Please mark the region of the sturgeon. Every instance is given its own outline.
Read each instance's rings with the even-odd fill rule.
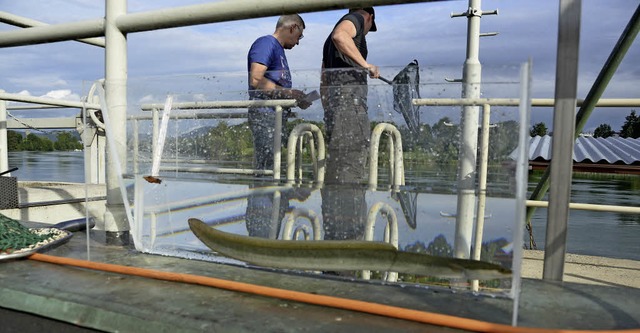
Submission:
[[[233,234],[214,229],[198,219],[191,217],[188,221],[191,230],[206,246],[222,255],[254,265],[284,269],[340,271],[359,270],[372,270],[403,273],[442,278],[453,278],[473,280],[485,280],[511,278],[511,270],[498,265],[481,261],[434,256],[420,253],[398,251],[393,245],[383,242],[348,240],[276,240]]]

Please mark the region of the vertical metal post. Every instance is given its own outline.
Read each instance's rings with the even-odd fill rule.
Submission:
[[[581,0],[560,0],[559,22],[556,70],[555,99],[552,144],[552,156],[550,168],[550,180],[549,205],[546,232],[543,279],[561,281],[563,278],[570,196],[571,185],[575,124],[580,28]]]
[[[458,258],[470,258],[471,241],[473,230],[473,217],[475,209],[475,189],[479,106],[464,106],[461,119],[461,141],[459,154],[457,211],[454,247],[454,256]],[[467,36],[467,52],[463,70],[463,83],[462,98],[480,98],[481,66],[478,58],[479,50],[480,20],[482,12],[480,8],[481,0],[469,0]]]
[[[282,106],[278,105],[275,109],[275,130],[273,143],[274,147],[274,156],[273,173],[273,177],[275,180],[279,180],[281,175],[281,140],[282,136],[283,124],[282,118],[283,110]]]
[[[127,46],[126,35],[119,30],[116,25],[116,19],[121,15],[125,15],[127,11],[127,0],[105,0],[106,15],[105,20],[105,92],[109,118],[112,122],[107,129],[107,134],[115,145],[115,149],[107,150],[106,158],[107,168],[106,172],[107,200],[104,221],[104,227],[107,243],[127,243],[130,226],[127,221],[118,178],[116,163],[120,163],[120,170],[126,170],[126,128],[127,94],[126,88],[127,82]],[[115,156],[111,156],[111,151],[115,151]]]
[[[0,172],[3,172],[9,169],[8,162],[8,147],[7,130],[8,126],[7,121],[7,115],[6,100],[0,100]],[[4,92],[4,90],[0,90],[0,93]]]
[[[481,248],[482,244],[486,202],[486,186],[487,180],[488,158],[489,141],[490,121],[490,104],[483,104],[483,111],[481,133],[481,152],[478,191],[478,202],[473,251],[471,259],[476,260],[480,260],[481,256]],[[472,280],[472,291],[479,291],[479,280]]]

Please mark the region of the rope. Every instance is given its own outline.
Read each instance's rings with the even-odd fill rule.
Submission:
[[[640,329],[614,330],[570,330],[518,327],[459,317],[416,310],[338,297],[321,295],[276,288],[203,276],[190,274],[167,272],[141,268],[95,262],[84,260],[60,257],[36,253],[30,256],[28,259],[62,265],[66,265],[89,269],[161,280],[193,284],[287,300],[316,305],[383,316],[434,325],[477,332],[531,333],[535,332],[550,333],[632,333],[640,333]]]

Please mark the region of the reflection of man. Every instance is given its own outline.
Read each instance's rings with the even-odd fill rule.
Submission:
[[[266,35],[259,38],[252,44],[247,56],[249,96],[253,100],[284,99],[296,99],[300,108],[305,109],[311,105],[303,99],[305,95],[302,91],[292,88],[291,75],[284,50],[292,49],[302,39],[305,24],[303,20],[298,14],[281,16],[277,22],[275,32],[271,35]],[[277,237],[280,223],[288,206],[288,195],[285,193],[281,196],[270,193],[264,194],[253,194],[248,197],[246,216],[246,226],[250,236],[273,238]],[[254,168],[260,170],[273,169],[274,163],[274,156],[273,144],[275,132],[275,107],[257,107],[249,109],[248,122],[253,136],[254,152]],[[286,138],[285,113],[283,111],[282,128],[282,137]],[[256,182],[250,187],[255,188],[262,185]],[[274,221],[273,210],[275,206],[277,210]]]
[[[365,180],[367,157],[371,130],[367,112],[367,76],[374,78],[380,76],[378,67],[367,62],[368,49],[365,37],[369,31],[376,31],[374,8],[370,7],[351,10],[339,20],[325,42],[323,50],[321,91],[327,135],[328,151],[325,181],[326,185],[322,192],[322,205],[326,239],[344,239],[361,237],[364,226],[366,213],[365,191],[362,185]]]

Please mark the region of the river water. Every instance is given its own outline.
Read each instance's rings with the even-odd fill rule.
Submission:
[[[640,215],[576,210],[570,210],[569,227],[567,239],[567,252],[571,253],[640,260]],[[9,152],[9,166],[20,168],[11,174],[22,181],[43,181],[84,182],[83,152],[77,151],[68,152]],[[585,177],[574,175],[571,202],[628,206],[637,206],[640,202],[640,176],[623,177],[600,174],[595,176]],[[534,237],[538,249],[543,249],[547,214],[547,209],[537,209],[532,222]],[[536,186],[537,177],[531,176],[529,186],[530,191]],[[529,236],[524,235],[525,244],[529,244]]]

